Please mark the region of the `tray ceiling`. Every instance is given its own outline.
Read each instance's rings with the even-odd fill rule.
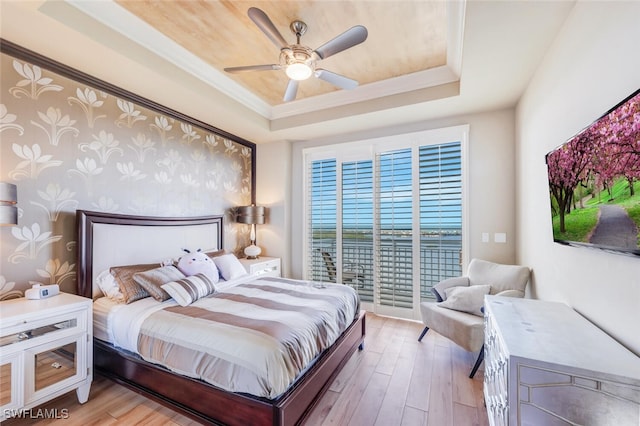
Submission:
[[[29,49],[49,55],[64,63],[207,122],[224,123],[225,129],[248,139],[263,142],[278,140],[311,140],[334,135],[369,134],[380,128],[404,131],[432,119],[514,107],[574,5],[574,0],[547,2],[497,1],[366,0],[354,1],[244,1],[164,0],[152,1],[120,0],[34,0],[19,2],[2,2],[2,36]],[[225,73],[223,67],[276,62],[278,50],[246,15],[249,6],[263,9],[287,40],[294,41],[288,27],[291,20],[302,19],[310,26],[302,41],[313,49],[355,25],[366,25],[369,33],[367,41],[320,62],[322,67],[361,81],[354,90],[338,90],[323,81],[301,84],[299,98],[286,104],[280,100],[287,82],[282,71],[237,75]],[[442,43],[435,42],[444,32],[444,65],[442,65]],[[164,80],[169,84],[165,93],[155,86]],[[195,94],[191,105],[188,93]]]
[[[288,27],[293,20],[302,20],[309,26],[300,43],[315,49],[354,25],[364,25],[370,33],[366,42],[321,61],[321,67],[349,77],[364,85],[446,65],[447,37],[446,3],[441,1],[400,2],[336,1],[263,1],[259,2],[231,1],[212,2],[196,1],[143,1],[117,0],[118,4],[221,72],[224,67],[278,63],[279,51],[247,16],[247,10],[253,6],[263,9],[289,44],[295,42],[295,37]],[[283,70],[261,71],[228,76],[271,105],[280,105],[288,80]],[[315,77],[300,83],[298,99],[308,98],[340,90],[334,86]],[[394,17],[387,20],[379,17]]]
[[[330,114],[345,114],[334,109],[348,105],[355,105],[353,112],[359,113],[415,103],[458,94],[458,86],[438,91],[436,95],[424,90],[458,82],[462,51],[462,33],[465,2],[420,1],[258,1],[182,1],[122,0],[91,2],[67,0],[67,3],[148,50],[195,75],[234,99],[271,120],[302,116],[323,110],[334,110]],[[352,90],[341,90],[326,82],[313,77],[300,83],[296,100],[286,103],[282,100],[288,81],[284,70],[231,74],[224,72],[225,67],[278,63],[279,51],[250,19],[247,14],[249,7],[257,7],[263,10],[288,42],[295,43],[295,36],[288,27],[293,20],[302,20],[309,26],[300,43],[314,49],[356,25],[364,25],[368,30],[368,39],[363,43],[318,62],[320,67],[359,81],[359,86]],[[405,93],[413,94],[404,98],[388,98]],[[384,105],[370,101],[384,99]]]

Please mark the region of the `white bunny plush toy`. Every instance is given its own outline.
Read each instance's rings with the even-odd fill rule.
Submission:
[[[186,276],[192,276],[200,273],[205,275],[214,283],[219,282],[219,273],[217,268],[211,258],[199,249],[193,253],[189,250],[183,249],[187,254],[183,255],[178,261],[177,268]]]

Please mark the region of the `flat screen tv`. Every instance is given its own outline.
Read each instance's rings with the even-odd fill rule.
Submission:
[[[563,144],[546,155],[554,241],[563,244],[598,248],[618,253],[640,256],[640,88],[586,128]]]

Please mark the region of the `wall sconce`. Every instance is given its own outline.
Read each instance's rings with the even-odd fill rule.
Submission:
[[[18,215],[17,207],[15,206],[17,202],[17,187],[13,184],[4,182],[0,182],[0,225],[17,225]]]
[[[250,235],[251,245],[245,248],[244,251],[247,259],[257,259],[261,252],[261,248],[256,245],[256,230],[255,225],[265,223],[265,207],[252,205],[248,206],[238,207],[236,213],[236,220],[238,223],[251,224],[251,233]]]

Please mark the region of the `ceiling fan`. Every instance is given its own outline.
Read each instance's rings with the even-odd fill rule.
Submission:
[[[287,102],[295,99],[300,81],[305,80],[313,75],[318,78],[343,89],[352,89],[358,86],[357,81],[336,73],[316,67],[316,63],[321,60],[361,43],[365,41],[368,35],[367,29],[363,26],[359,25],[353,27],[314,50],[306,46],[300,44],[300,39],[307,29],[307,25],[301,21],[293,21],[290,25],[290,29],[296,35],[296,44],[288,44],[264,11],[254,7],[248,9],[248,16],[259,28],[280,50],[279,64],[254,65],[223,68],[228,73],[239,73],[252,71],[285,70],[286,74],[290,79],[285,92],[283,100]]]

